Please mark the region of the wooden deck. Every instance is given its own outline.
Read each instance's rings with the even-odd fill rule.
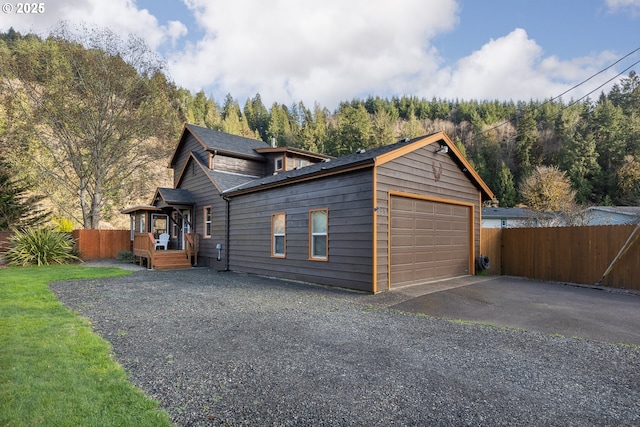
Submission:
[[[163,270],[192,268],[192,258],[197,264],[197,251],[192,249],[188,251],[182,250],[166,250],[162,249],[154,250],[154,243],[153,236],[149,233],[136,233],[134,237],[133,258],[133,262],[139,262],[141,266],[145,264],[150,269]]]

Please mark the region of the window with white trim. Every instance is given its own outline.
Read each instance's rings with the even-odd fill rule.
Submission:
[[[286,213],[276,213],[272,215],[272,257],[286,257]]]
[[[211,238],[212,236],[212,207],[210,206],[205,206],[204,209],[203,215],[204,225],[203,230],[204,228],[204,238]]]
[[[310,230],[309,229],[310,239],[310,258],[314,260],[328,260],[328,209],[321,209],[319,210],[311,210],[309,214]]]
[[[275,159],[275,171],[279,171],[283,170],[284,166],[284,158],[282,157],[280,157]]]

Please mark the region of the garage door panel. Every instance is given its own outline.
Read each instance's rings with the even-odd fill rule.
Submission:
[[[452,244],[452,237],[450,236],[436,236],[434,243],[438,246],[451,246]]]
[[[456,221],[452,222],[452,230],[466,233],[468,230],[468,225],[469,227],[468,221]]]
[[[431,247],[434,245],[435,241],[434,236],[430,235],[420,234],[421,235],[416,235],[414,240],[415,244],[415,246],[421,247],[426,246]]]
[[[424,230],[430,230],[434,229],[434,220],[431,218],[416,218],[414,223],[414,227],[415,229]]]
[[[412,230],[415,228],[414,221],[414,217],[408,217],[399,215],[391,218],[391,224],[392,228],[399,230]]]
[[[418,214],[428,214],[429,216],[433,215],[434,211],[434,203],[416,203],[418,204],[413,204],[414,208],[414,212]]]
[[[414,204],[412,200],[407,198],[394,198],[392,207],[393,210],[398,213],[407,212],[413,213],[414,211]]]
[[[441,219],[436,221],[436,225],[435,230],[438,231],[447,231],[445,232],[451,231],[452,227],[451,219],[447,220]]]
[[[464,206],[462,206],[452,205],[453,209],[452,215],[456,217],[466,217],[468,213],[468,207]]]
[[[439,279],[469,274],[470,246],[470,207],[418,199],[393,196],[391,200],[391,263],[390,270],[392,287],[418,283],[422,283]]]
[[[415,246],[415,240],[413,235],[394,235],[393,237],[392,235],[391,243],[393,247],[402,248],[410,248],[414,246]]]
[[[453,239],[452,244],[455,246],[464,246],[466,252],[467,249],[468,250],[467,246],[468,242],[468,238],[465,236],[453,236],[452,241]]]
[[[434,211],[436,214],[440,214],[444,215],[451,216],[453,211],[453,205],[443,203],[429,202],[435,206],[435,210]]]
[[[434,259],[435,255],[434,251],[424,251],[420,252],[416,252],[413,258],[415,264],[418,264],[433,263],[435,258]]]

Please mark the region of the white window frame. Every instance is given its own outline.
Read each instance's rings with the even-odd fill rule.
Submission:
[[[142,233],[147,233],[146,222],[146,213],[142,213],[140,216],[139,223],[139,232]]]
[[[286,258],[286,213],[282,212],[272,214],[271,219],[271,236],[272,234],[271,256],[277,258]],[[276,231],[276,220],[279,216],[283,218],[283,231]],[[277,249],[278,245],[277,244],[280,237],[282,240],[282,252],[278,252]]]
[[[329,233],[328,226],[328,208],[322,208],[320,209],[314,209],[309,211],[309,259],[316,261],[328,261],[328,237]],[[320,231],[314,229],[314,223],[313,218],[315,213],[321,213],[321,212],[325,214],[326,223],[324,232]],[[324,255],[316,255],[316,238],[324,236],[325,240],[325,246],[324,244],[325,251]]]
[[[203,220],[204,224],[203,231],[203,235],[205,239],[209,239],[212,238],[212,230],[213,232],[212,223],[212,207],[210,206],[205,206],[203,209]]]
[[[280,171],[284,170],[284,157],[279,157],[274,160],[274,170],[276,171]]]

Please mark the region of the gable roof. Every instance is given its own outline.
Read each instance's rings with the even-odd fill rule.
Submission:
[[[179,186],[183,178],[185,173],[188,169],[191,162],[194,162],[204,173],[220,193],[240,186],[257,179],[259,177],[229,172],[218,171],[209,169],[204,161],[200,157],[198,154],[192,151],[189,156],[189,158],[180,172],[175,185]]]
[[[265,157],[255,151],[262,148],[269,148],[269,145],[263,141],[251,139],[218,131],[191,124],[185,124],[178,144],[169,162],[169,167],[173,167],[176,158],[189,134],[193,136],[199,143],[205,151],[261,161],[265,161]]]
[[[590,225],[626,224],[640,223],[640,206],[592,206],[587,209],[587,216]]]
[[[196,203],[189,191],[185,189],[171,188],[166,188],[158,187],[154,195],[153,202],[154,202],[159,198],[168,205],[192,205]]]
[[[459,164],[461,169],[481,192],[483,200],[489,200],[495,197],[493,193],[471,165],[444,132],[440,132],[412,139],[405,139],[393,144],[351,154],[346,156],[317,163],[295,170],[288,171],[275,175],[257,179],[225,192],[229,195],[236,195],[307,180],[337,173],[341,173],[361,168],[381,165],[430,144],[437,142],[447,146],[450,153],[455,162]]]

